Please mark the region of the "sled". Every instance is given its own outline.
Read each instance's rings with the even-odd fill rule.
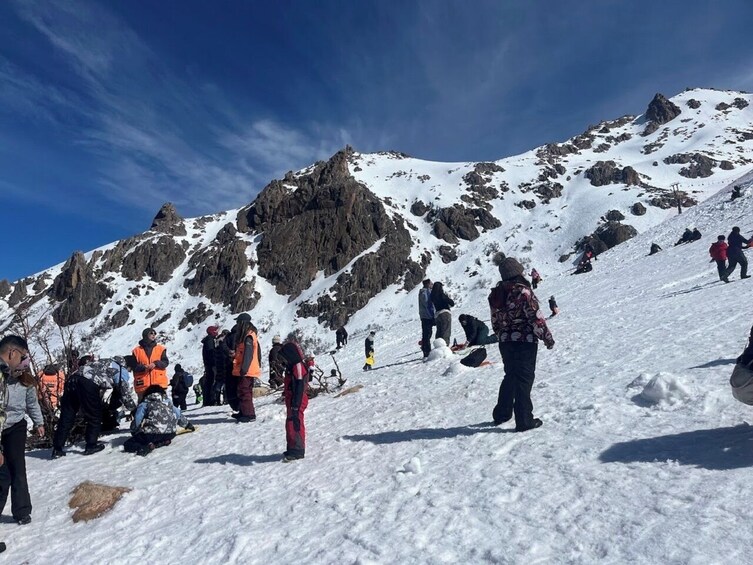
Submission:
[[[185,428],[178,428],[177,433],[176,431],[176,436],[185,434],[190,433],[194,433],[192,432],[198,431],[199,427],[198,425],[194,425],[194,430],[192,431]]]

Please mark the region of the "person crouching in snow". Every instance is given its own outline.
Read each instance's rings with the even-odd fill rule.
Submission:
[[[497,343],[498,339],[496,335],[489,335],[489,329],[485,323],[470,315],[464,314],[459,315],[459,321],[465,333],[466,337],[465,347],[480,346]]]
[[[283,395],[286,407],[286,420],[285,427],[287,448],[283,455],[283,462],[290,462],[305,457],[305,442],[306,434],[304,418],[304,413],[308,404],[308,396],[306,392],[308,385],[308,375],[304,360],[306,356],[298,343],[294,334],[290,334],[280,351],[280,355],[285,361],[284,391]]]
[[[168,397],[165,389],[158,385],[152,385],[144,393],[144,397],[141,403],[137,406],[131,426],[132,437],[127,440],[124,445],[124,451],[144,456],[148,454],[156,448],[169,445],[176,434],[178,425],[190,431],[194,431],[194,427],[171,402]]]

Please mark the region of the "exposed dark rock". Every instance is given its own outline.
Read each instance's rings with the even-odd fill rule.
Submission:
[[[83,253],[77,251],[65,264],[61,272],[54,281],[50,290],[50,295],[53,299],[62,303],[53,311],[53,318],[60,326],[66,326],[78,323],[93,318],[99,314],[111,293],[105,285],[96,281]]]
[[[11,291],[11,287],[10,283],[7,279],[4,279],[0,280],[0,298],[5,298]]]
[[[623,220],[626,218],[625,217],[620,211],[616,210],[611,210],[606,213],[605,217],[607,221],[614,221],[618,222]]]
[[[495,187],[487,185],[472,185],[467,189],[474,194],[475,198],[471,198],[474,202],[479,201],[484,202],[495,199],[499,197],[499,192]]]
[[[728,110],[731,106],[731,105],[724,102],[721,102],[714,107],[718,111],[724,111]]]
[[[412,242],[410,234],[404,227],[400,219],[396,218],[395,230],[388,234],[385,240],[376,252],[366,254],[358,258],[349,269],[338,276],[336,282],[327,294],[318,298],[316,304],[303,303],[296,314],[306,317],[317,316],[318,320],[333,329],[345,323],[356,312],[365,306],[373,296],[395,283],[403,276],[403,289],[410,290],[420,283],[424,276],[430,257],[423,255],[421,265],[409,259]]]
[[[45,277],[46,276],[42,275],[38,277],[34,283],[33,288],[34,292],[38,293],[46,289],[47,285],[45,281]]]
[[[678,116],[681,112],[680,108],[661,94],[657,93],[653,99],[649,104],[645,114],[646,120],[660,125],[669,122]]]
[[[172,314],[171,312],[167,312],[167,313],[150,323],[150,326],[154,327],[158,327],[171,318]]]
[[[449,228],[442,220],[435,220],[434,225],[433,223],[434,228],[433,232],[436,237],[449,243],[456,244],[460,241],[458,238]],[[479,235],[476,229],[476,238]],[[475,226],[471,225],[475,231]]]
[[[649,154],[661,148],[664,144],[660,142],[656,142],[654,143],[650,143],[643,146],[642,152],[645,154]]]
[[[27,296],[27,289],[26,285],[24,281],[20,280],[15,285],[11,294],[8,299],[8,305],[12,308],[16,306],[22,302]]]
[[[494,173],[500,172],[504,172],[505,169],[493,162],[481,162],[475,164],[474,168],[475,172],[481,175],[486,175],[490,176]]]
[[[689,153],[677,154],[667,157],[662,161],[666,164],[688,164],[691,166],[682,168],[679,172],[679,174],[688,178],[705,178],[713,174],[713,168],[717,165],[716,161],[700,153]]]
[[[178,213],[173,204],[168,202],[162,205],[154,219],[150,228],[151,230],[175,236],[185,236],[187,232],[185,227],[183,218]]]
[[[608,151],[611,147],[609,144],[603,143],[597,146],[594,150],[595,153],[602,153]]]
[[[213,302],[229,306],[233,314],[251,310],[256,304],[261,295],[255,290],[255,281],[244,281],[249,264],[246,254],[248,243],[236,238],[237,232],[232,224],[228,223],[218,233],[213,243],[203,251],[193,256],[189,262],[189,268],[196,270],[194,276],[183,283],[191,296],[205,296]]]
[[[631,211],[633,215],[640,216],[644,215],[647,211],[644,205],[640,202],[637,202],[631,206]]]
[[[538,195],[545,204],[550,202],[552,198],[557,198],[562,195],[563,185],[556,182],[546,182],[536,186],[532,189],[534,193]]]
[[[572,255],[572,253],[567,253],[569,254],[564,254],[559,257],[558,262],[562,263],[568,260]]]
[[[727,160],[723,160],[719,163],[719,167],[724,170],[730,170],[734,169],[734,167],[733,163]]]
[[[180,331],[190,324],[194,326],[201,323],[214,313],[212,309],[204,302],[200,302],[196,308],[191,310],[187,310],[183,318],[179,323],[178,327]]]
[[[696,109],[700,107],[702,103],[695,99],[691,99],[687,101],[686,105],[692,109]]]
[[[528,209],[532,209],[536,207],[536,201],[532,200],[522,200],[520,201],[515,203],[515,205],[521,208]]]
[[[607,223],[599,227],[594,233],[609,249],[636,236],[638,232],[633,226],[613,221],[608,221]]]
[[[182,264],[186,257],[186,250],[188,246],[187,242],[179,243],[170,236],[166,235],[155,238],[149,238],[145,240],[123,258],[120,271],[127,280],[139,280],[145,275],[149,276],[152,280],[158,283],[164,283],[171,279],[176,268]],[[109,262],[109,258],[104,261]]]
[[[116,328],[123,327],[127,323],[130,316],[130,312],[127,308],[123,308],[114,314],[111,319],[111,324],[112,328]]]
[[[448,264],[456,260],[457,260],[458,256],[455,248],[451,246],[445,245],[441,245],[438,250],[443,263]]]
[[[494,229],[501,226],[500,222],[485,209],[481,208],[469,209],[457,204],[451,207],[442,208],[435,211],[431,218],[426,218],[434,221],[434,233],[438,238],[453,244],[458,242],[458,238],[472,241],[478,238],[480,234],[476,226],[479,225],[485,229]]]
[[[591,148],[594,140],[594,136],[585,134],[582,134],[577,136],[572,139],[572,143],[578,150],[583,150]]]
[[[429,206],[423,202],[417,199],[411,206],[410,210],[412,214],[419,217],[423,215],[430,210]]]
[[[602,186],[610,184],[641,185],[641,182],[638,174],[632,167],[628,166],[620,169],[614,161],[599,161],[590,168],[585,171],[584,176],[590,180],[591,185],[596,186]]]
[[[738,97],[733,100],[732,106],[738,109],[743,109],[749,105],[749,104],[745,99]]]
[[[648,202],[649,205],[663,209],[669,209],[677,206],[676,198],[672,192],[662,192],[651,198]],[[689,207],[697,205],[698,202],[683,191],[679,191],[679,196],[680,202],[682,207]]]

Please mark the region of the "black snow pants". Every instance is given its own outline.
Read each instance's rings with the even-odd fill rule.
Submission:
[[[103,404],[100,395],[100,391],[96,384],[90,380],[79,376],[75,376],[67,380],[65,391],[61,400],[60,416],[54,436],[53,443],[54,448],[62,451],[68,436],[74,425],[76,416],[80,409],[86,423],[85,436],[86,447],[94,447],[97,443],[102,423]]]
[[[434,325],[434,320],[429,318],[421,318],[422,334],[422,340],[421,338],[422,345],[421,347],[424,357],[428,356],[432,348],[431,340],[432,336],[432,332]]]
[[[533,406],[530,396],[535,376],[535,372],[538,344],[527,342],[500,342],[499,347],[504,366],[505,374],[499,390],[498,400],[493,412],[494,423],[508,421],[515,414],[516,429],[525,430],[533,427]]]
[[[728,252],[729,267],[727,269],[727,275],[728,277],[733,274],[738,264],[741,266],[741,278],[747,278],[747,273],[748,263],[743,251],[741,250],[738,252],[736,249],[733,253]]]
[[[0,468],[0,513],[5,507],[10,490],[11,500],[11,510],[13,519],[17,521],[30,515],[32,511],[32,506],[28,486],[25,461],[25,445],[27,433],[27,421],[23,419],[2,432],[2,443],[5,462]]]

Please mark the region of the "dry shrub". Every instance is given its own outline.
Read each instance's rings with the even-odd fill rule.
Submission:
[[[132,490],[131,488],[123,487],[113,487],[94,483],[89,481],[85,481],[74,488],[72,492],[72,496],[69,502],[69,507],[76,509],[72,518],[75,523],[82,521],[88,521],[99,517],[111,510],[124,494]]]
[[[363,387],[364,385],[360,384],[348,388],[344,390],[335,396],[335,398],[338,398],[345,395],[356,392],[360,391]]]

